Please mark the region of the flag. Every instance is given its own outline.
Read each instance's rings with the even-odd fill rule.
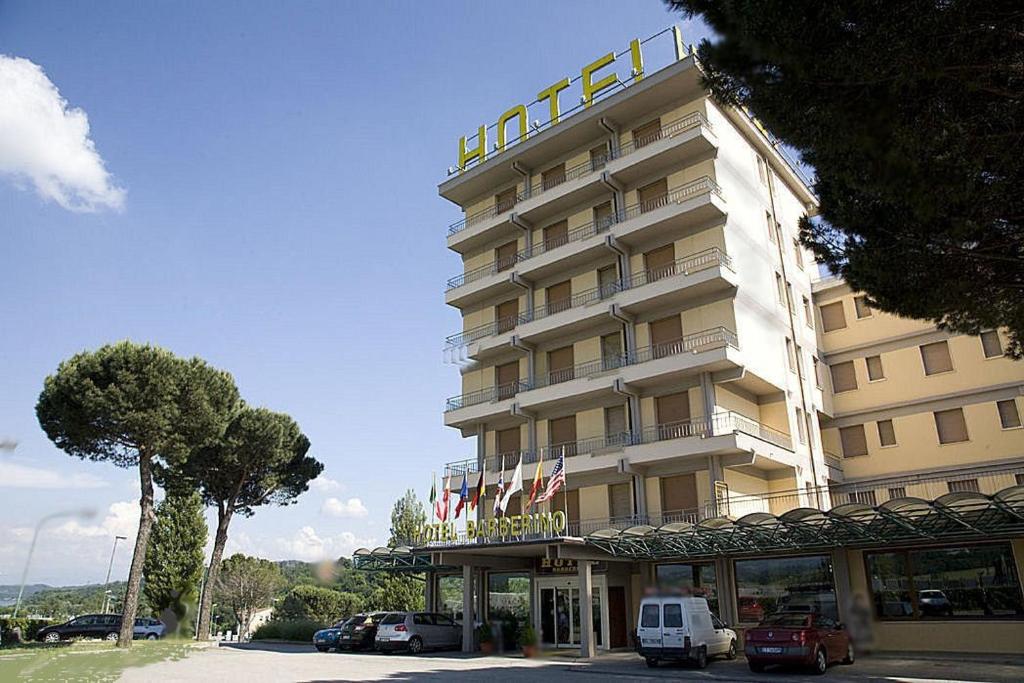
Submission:
[[[527,510],[535,503],[537,495],[543,487],[543,456],[542,453],[538,462],[535,475],[531,489],[527,506]]]
[[[544,492],[540,497],[537,502],[542,502],[550,500],[565,483],[566,479],[564,463],[564,452],[558,459],[553,469],[546,488]]]
[[[469,511],[475,511],[481,499],[485,497],[485,463],[480,472],[476,488],[473,497],[469,503]]]
[[[436,488],[436,474],[432,473],[432,484],[429,497],[429,503],[435,517],[440,517],[440,509],[437,503]]]
[[[496,486],[495,497],[493,505],[493,515],[496,516],[501,510],[501,501],[503,496],[504,482],[503,476],[504,476],[503,468],[499,475],[499,479]]]
[[[523,457],[521,456],[517,465],[514,471],[512,480],[509,485],[507,491],[503,494],[501,502],[501,512],[504,515],[512,495],[523,490],[523,482],[522,473]]]
[[[443,522],[447,521],[450,507],[449,508],[450,500],[450,474],[446,479],[439,516],[440,521]]]
[[[468,492],[468,471],[464,476],[459,498],[454,511],[453,519],[458,519],[462,509],[469,499]]]

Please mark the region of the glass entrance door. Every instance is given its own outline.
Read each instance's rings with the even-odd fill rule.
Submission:
[[[553,587],[549,588],[541,588],[541,641],[544,645],[556,647],[578,647],[580,643],[580,594],[578,588],[568,588]],[[595,619],[597,644],[601,645],[600,618],[598,615]],[[595,608],[599,616],[600,602],[595,593]]]

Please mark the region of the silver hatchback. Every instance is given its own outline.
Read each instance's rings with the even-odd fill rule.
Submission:
[[[462,638],[462,625],[443,614],[420,612],[400,612],[387,614],[379,624],[375,640],[376,649],[384,652],[403,650],[416,654],[428,649],[451,649],[460,647]]]

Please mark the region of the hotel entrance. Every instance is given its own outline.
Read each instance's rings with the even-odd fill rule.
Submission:
[[[581,611],[579,583],[578,579],[566,577],[538,578],[537,583],[539,613],[539,641],[544,648],[579,648],[581,643]],[[604,649],[607,645],[606,583],[603,577],[594,577],[592,633],[594,633],[596,647]]]

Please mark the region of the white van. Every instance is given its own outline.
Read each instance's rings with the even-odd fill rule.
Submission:
[[[661,596],[643,598],[640,607],[637,634],[639,654],[644,657],[648,666],[655,667],[662,660],[690,660],[700,668],[706,667],[709,658],[713,656],[724,656],[729,659],[735,658],[737,650],[737,638],[735,633],[711,613],[706,599],[702,597]]]

